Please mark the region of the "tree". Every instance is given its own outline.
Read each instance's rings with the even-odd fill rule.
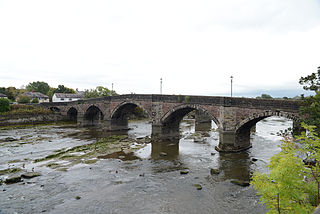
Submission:
[[[0,112],[5,112],[10,110],[10,103],[9,99],[5,98],[0,98]]]
[[[17,103],[25,104],[26,103],[30,103],[30,99],[31,101],[30,97],[21,95],[19,96],[17,101],[19,102]]]
[[[107,88],[106,88],[102,86],[97,86],[96,89],[85,90],[85,97],[88,98],[93,98],[107,96],[112,96],[119,95],[114,91],[112,91]]]
[[[54,93],[75,93],[75,92],[72,88],[68,88],[63,85],[58,85],[58,88],[54,89],[53,92]]]
[[[50,86],[47,84],[49,83],[43,82],[38,81],[36,82],[29,83],[26,87],[27,91],[32,91],[39,92],[45,95],[49,92]]]
[[[306,97],[303,95],[301,95],[301,99],[303,102],[300,108],[300,112],[301,118],[306,124],[316,126],[316,130],[320,133],[320,93],[319,89],[320,85],[320,67],[318,67],[318,72],[316,73],[312,73],[312,74],[305,77],[301,77],[299,81],[299,83],[304,86],[303,87],[305,90],[314,91],[316,95]]]
[[[315,91],[313,92],[318,93],[320,86],[320,67],[318,67],[318,69],[317,73],[312,73],[312,74],[305,77],[301,77],[299,81],[300,84],[303,85],[303,89],[308,90]]]
[[[33,98],[31,102],[32,103],[39,103],[39,100],[37,98]]]
[[[267,94],[262,94],[261,96],[255,97],[259,99],[261,98],[262,99],[272,99],[272,96]]]
[[[261,196],[260,201],[265,204],[270,209],[268,213],[311,213],[319,203],[320,170],[319,166],[320,154],[320,139],[314,131],[314,127],[303,124],[303,127],[308,131],[303,133],[298,137],[299,141],[299,145],[291,138],[285,138],[281,145],[281,152],[273,156],[268,166],[270,173],[268,175],[257,172],[254,173],[251,183]],[[312,165],[304,163],[301,157],[307,157],[307,160],[313,160]]]

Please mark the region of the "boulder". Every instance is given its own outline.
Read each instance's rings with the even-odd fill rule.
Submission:
[[[24,178],[28,179],[42,175],[38,172],[28,172],[23,174],[22,173],[21,177]]]
[[[220,170],[219,169],[215,169],[211,168],[210,171],[211,176],[212,175],[221,173],[220,172]]]
[[[243,186],[243,187],[250,186],[250,182],[249,181],[245,181],[234,179],[236,180],[231,180],[231,184],[232,183],[236,185]]]
[[[17,183],[21,181],[21,176],[19,175],[16,175],[8,177],[5,181],[6,184],[10,184]]]
[[[197,190],[202,190],[202,186],[199,184],[195,184],[192,186],[196,187]]]
[[[189,172],[189,170],[185,169],[186,170],[181,170],[180,172],[181,176],[183,174],[188,174]]]

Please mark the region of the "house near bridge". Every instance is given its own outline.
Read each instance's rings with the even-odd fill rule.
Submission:
[[[49,102],[49,98],[48,96],[43,94],[39,92],[26,92],[21,95],[26,96],[28,96],[31,100],[35,99],[35,98],[39,100],[39,103],[48,102]]]
[[[7,95],[0,93],[0,98],[8,98]]]
[[[84,93],[80,92],[79,92],[75,94],[69,93],[55,93],[52,98],[52,102],[69,102],[79,100],[84,98]]]

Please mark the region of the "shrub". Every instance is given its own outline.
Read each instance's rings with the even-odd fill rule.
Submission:
[[[18,97],[18,103],[22,103],[20,104],[26,103],[30,103],[30,99],[31,101],[30,97],[21,95]]]
[[[5,112],[10,110],[10,108],[9,99],[5,98],[0,98],[0,112]]]
[[[31,103],[39,103],[39,100],[37,98],[33,98],[35,99],[32,99]]]

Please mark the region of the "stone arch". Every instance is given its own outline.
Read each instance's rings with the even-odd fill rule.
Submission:
[[[160,122],[163,124],[174,123],[179,123],[185,115],[194,110],[197,110],[206,114],[209,118],[209,119],[214,121],[217,126],[219,126],[220,123],[218,119],[214,116],[207,110],[201,106],[196,104],[183,104],[177,106],[165,113]]]
[[[104,117],[103,113],[100,108],[95,105],[90,105],[86,110],[84,116],[84,125],[87,126],[91,126],[98,125],[100,122]]]
[[[67,118],[71,121],[77,121],[78,111],[75,107],[72,107],[68,109],[67,114]]]
[[[245,126],[252,126],[256,124],[258,122],[268,117],[273,116],[277,116],[286,118],[291,120],[294,122],[299,122],[300,120],[298,116],[294,114],[285,112],[275,111],[267,111],[259,113],[254,113],[248,117],[244,119],[237,124],[236,125],[236,132]]]
[[[150,119],[152,118],[150,112],[145,109],[140,103],[133,101],[124,101],[114,108],[112,112],[110,117],[111,119],[115,119],[120,117],[123,116],[123,113],[129,113],[129,112],[134,110],[136,107],[140,107],[146,113]]]

